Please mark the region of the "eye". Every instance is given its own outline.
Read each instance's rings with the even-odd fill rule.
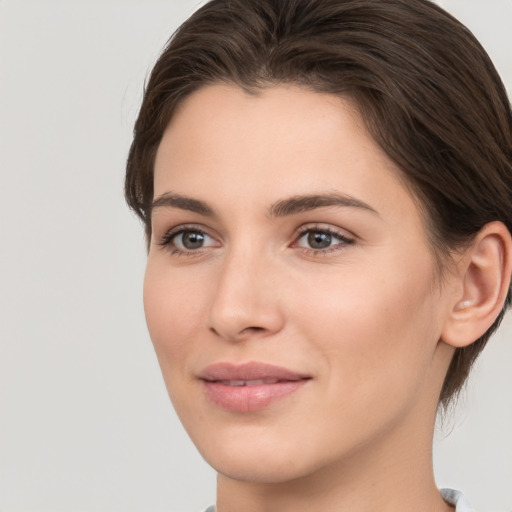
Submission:
[[[175,246],[180,249],[185,250],[193,250],[201,248],[207,244],[209,238],[206,234],[202,232],[192,231],[187,231],[174,235],[173,240]]]
[[[309,228],[302,231],[296,243],[296,246],[311,250],[317,252],[329,252],[329,250],[335,250],[354,243],[354,239],[349,238],[342,234],[327,228]]]
[[[194,228],[180,227],[182,228],[176,228],[166,233],[158,244],[162,246],[168,247],[172,254],[184,254],[198,252],[202,249],[210,247],[218,246],[218,242],[212,237],[200,229]]]

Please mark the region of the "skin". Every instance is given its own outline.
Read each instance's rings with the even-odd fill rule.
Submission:
[[[440,340],[460,290],[460,275],[450,271],[440,281],[418,204],[397,178],[397,169],[369,135],[350,101],[289,86],[272,87],[251,96],[234,86],[212,84],[188,97],[174,116],[159,146],[155,166],[155,200],[175,193],[207,204],[212,213],[190,211],[185,203],[155,206],[152,215],[152,234],[144,288],[144,302],[148,326],[170,396],[181,421],[204,458],[218,471],[218,511],[421,511],[453,510],[441,499],[433,478],[431,446],[438,396],[454,349]],[[205,366],[222,361],[238,363],[257,361],[282,366],[312,377],[300,390],[259,411],[244,413],[226,411],[210,402],[197,375]],[[369,207],[332,205],[280,216],[269,216],[270,206],[294,196],[335,194],[347,195]],[[203,247],[186,249],[183,235],[166,236],[169,231],[180,226],[204,232]],[[313,233],[333,232],[329,246],[314,252],[301,228]]]

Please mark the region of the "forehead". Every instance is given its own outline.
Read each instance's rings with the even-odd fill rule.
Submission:
[[[370,137],[358,112],[352,101],[329,94],[317,93],[291,85],[265,88],[252,95],[233,85],[217,84],[203,87],[186,98],[176,110],[164,134],[157,152],[155,170],[157,174],[171,163],[174,167],[186,163],[190,165],[202,163],[200,159],[207,158],[211,164],[211,172],[215,170],[214,164],[219,161],[224,165],[238,158],[247,166],[250,160],[257,154],[257,161],[253,162],[260,172],[268,161],[282,163],[287,151],[309,157],[307,161],[325,155],[324,160],[338,148],[344,160],[355,158],[380,159],[379,164],[389,170],[397,171],[393,163]],[[282,166],[284,173],[287,166]]]
[[[263,89],[257,94],[249,94],[238,87],[229,85],[210,85],[202,88],[191,95],[180,105],[164,134],[156,155],[154,183],[155,198],[170,191],[228,205],[236,203],[235,198],[246,208],[249,203],[264,206],[285,196],[332,192],[348,194],[375,205],[384,212],[399,206],[409,214],[417,213],[416,202],[399,178],[400,170],[369,135],[357,109],[350,100],[332,95],[317,93],[294,86],[282,86]]]

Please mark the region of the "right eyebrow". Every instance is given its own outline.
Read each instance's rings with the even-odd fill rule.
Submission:
[[[202,201],[171,192],[167,192],[158,197],[152,202],[151,209],[151,213],[158,208],[167,207],[176,208],[193,212],[202,215],[211,217],[214,216],[214,211],[208,204]]]

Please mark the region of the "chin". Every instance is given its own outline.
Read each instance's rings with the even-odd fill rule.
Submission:
[[[296,463],[291,460],[284,457],[280,453],[278,457],[263,457],[256,459],[238,455],[225,453],[212,457],[205,457],[206,461],[220,474],[233,480],[243,482],[247,482],[263,484],[278,484],[288,482],[299,479],[311,473],[305,467],[301,467]]]
[[[199,451],[208,464],[220,474],[237,481],[267,484],[277,484],[297,480],[316,472],[322,467],[329,464],[329,460],[332,450],[327,454],[322,454],[322,450],[317,448],[312,453],[306,448],[315,444],[307,440],[307,436],[299,437],[300,429],[295,429],[295,436],[288,431],[284,434],[277,428],[259,428],[240,429],[232,428],[223,431],[220,427],[216,436],[202,436],[196,432],[191,432],[191,437]]]

